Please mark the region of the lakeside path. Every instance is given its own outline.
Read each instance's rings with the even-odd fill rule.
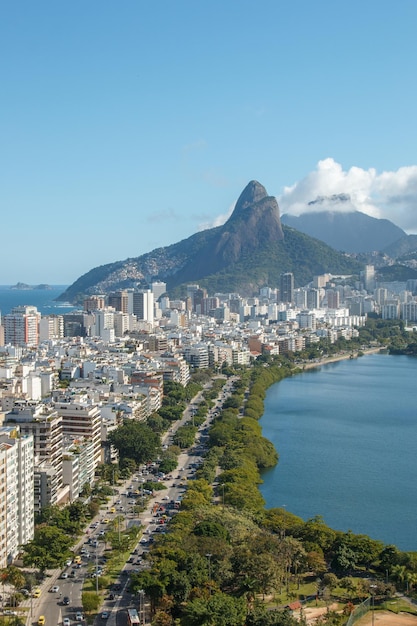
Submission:
[[[316,359],[310,362],[304,362],[296,367],[303,371],[310,369],[316,368],[324,365],[336,362],[355,358],[359,358],[363,355],[379,353],[385,349],[380,346],[377,347],[371,348],[353,352],[347,351],[331,356],[320,359]]]

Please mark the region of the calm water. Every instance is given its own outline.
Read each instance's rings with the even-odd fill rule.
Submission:
[[[50,290],[40,290],[36,289],[26,290],[16,290],[10,289],[10,286],[0,286],[0,314],[5,315],[9,313],[13,307],[21,305],[27,305],[36,306],[42,315],[61,314],[71,311],[75,307],[61,302],[54,302],[55,299],[65,291],[66,286],[58,285],[53,285]]]
[[[265,402],[265,411],[260,423],[265,437],[272,441],[280,456],[279,465],[263,474],[264,483],[260,487],[268,508],[283,507],[306,520],[319,514],[330,527],[344,531],[351,530],[355,533],[363,533],[404,550],[417,550],[417,404],[416,400],[417,358],[377,354],[327,365],[284,380],[269,388]]]

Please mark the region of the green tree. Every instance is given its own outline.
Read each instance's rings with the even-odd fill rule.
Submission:
[[[91,614],[96,611],[97,611],[102,601],[100,595],[93,592],[82,592],[82,601],[83,609],[87,614]]]
[[[42,573],[47,569],[51,569],[61,567],[65,560],[71,556],[70,546],[72,545],[73,541],[72,537],[68,536],[65,532],[54,526],[42,525],[35,529],[34,538],[29,542],[23,546],[23,559],[24,565],[37,567]]]
[[[185,626],[242,626],[245,624],[246,612],[246,604],[243,598],[233,598],[232,596],[222,593],[217,593],[207,599],[201,598],[197,598],[187,603],[184,610],[184,622]]]
[[[157,457],[160,451],[160,439],[159,435],[153,432],[150,427],[143,423],[129,420],[121,426],[109,434],[109,441],[118,451],[121,459],[131,459],[138,465]]]

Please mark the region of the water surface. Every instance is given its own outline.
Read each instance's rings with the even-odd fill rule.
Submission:
[[[265,411],[260,423],[265,437],[272,441],[280,456],[279,465],[263,474],[264,484],[260,487],[268,508],[284,506],[290,511],[306,520],[316,515],[322,515],[328,525],[339,530],[363,533],[404,550],[417,550],[417,404],[416,400],[417,360],[412,357],[375,354],[322,366],[276,383],[268,390],[265,402]]]

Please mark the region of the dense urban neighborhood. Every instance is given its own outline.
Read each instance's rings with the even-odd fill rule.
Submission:
[[[3,619],[68,626],[75,621],[94,620],[119,626],[142,624],[283,625],[306,623],[307,599],[326,607],[326,624],[344,624],[359,601],[381,602],[394,593],[394,584],[412,589],[417,580],[416,558],[363,536],[335,532],[317,518],[305,522],[283,509],[266,510],[258,489],[261,469],[276,465],[278,452],[263,438],[257,420],[262,416],[264,392],[270,385],[331,355],[356,356],[365,350],[386,347],[399,351],[410,347],[417,318],[417,281],[376,283],[373,266],[366,266],[359,276],[318,275],[307,287],[295,288],[292,272],[282,273],[279,288],[264,287],[252,298],[233,293],[210,295],[196,284],[188,285],[185,299],[170,299],[162,282],[151,283],[149,287],[85,296],[82,309],[59,315],[41,315],[34,305],[19,306],[0,318],[0,470],[2,474],[0,556],[4,587]],[[338,611],[330,610],[332,595],[339,595]]]

